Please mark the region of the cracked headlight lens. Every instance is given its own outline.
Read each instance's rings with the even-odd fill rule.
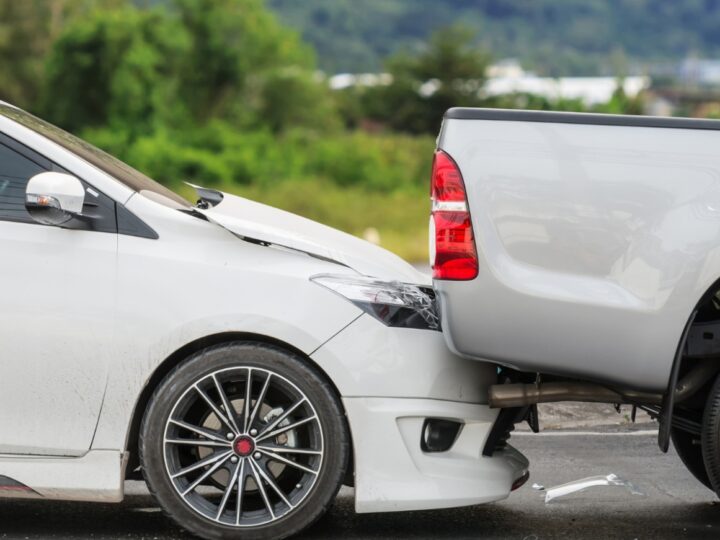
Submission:
[[[311,281],[330,290],[351,302],[367,313],[388,326],[406,328],[440,330],[440,321],[436,305],[435,294],[433,288],[394,281],[383,281],[361,276],[355,277],[323,274],[311,277]]]

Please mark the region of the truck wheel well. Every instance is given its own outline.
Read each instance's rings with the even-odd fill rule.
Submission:
[[[687,341],[680,360],[680,375],[687,373],[697,362],[705,360],[715,360],[720,361],[720,279],[717,279],[699,300],[694,310],[692,322],[689,327]],[[709,386],[701,390],[694,401],[701,400],[703,404],[709,390]]]
[[[720,360],[720,278],[701,297],[689,318],[677,351],[668,386],[661,409],[656,412],[660,422],[660,429],[658,441],[661,450],[667,451],[672,428],[684,430],[698,436],[703,412],[708,394],[717,375],[718,368],[712,369]],[[702,376],[695,381],[695,389],[687,400],[676,405],[674,396],[681,390],[676,387],[680,378],[693,372]]]
[[[125,448],[129,455],[128,464],[126,470],[126,478],[142,480],[142,474],[139,469],[140,465],[138,455],[139,432],[143,416],[151,397],[166,375],[185,359],[197,352],[208,347],[235,341],[252,341],[272,344],[285,349],[299,356],[312,368],[329,383],[335,394],[345,415],[347,416],[338,388],[322,368],[318,365],[307,355],[298,349],[287,343],[267,336],[257,334],[237,332],[226,332],[201,338],[185,345],[173,353],[158,365],[146,383],[136,403],[132,416]],[[354,451],[351,443],[346,484],[352,479],[352,472],[354,468]],[[352,430],[350,434],[352,441]]]

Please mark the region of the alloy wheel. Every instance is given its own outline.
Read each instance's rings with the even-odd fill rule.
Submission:
[[[166,471],[173,487],[184,502],[194,511],[206,519],[225,526],[252,527],[271,523],[284,517],[304,501],[312,491],[323,465],[324,450],[322,425],[313,405],[305,394],[286,378],[271,370],[254,367],[234,367],[221,369],[204,376],[189,386],[175,403],[165,425],[163,446]]]

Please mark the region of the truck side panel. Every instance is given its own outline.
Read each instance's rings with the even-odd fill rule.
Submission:
[[[527,371],[540,371],[620,384],[647,390],[662,390],[667,386],[670,370],[682,331],[697,301],[720,276],[720,131],[711,130],[517,121],[447,119],[439,139],[439,147],[455,159],[464,177],[479,257],[480,275],[471,282],[435,281],[440,296],[446,337],[452,349],[463,355],[493,360]]]

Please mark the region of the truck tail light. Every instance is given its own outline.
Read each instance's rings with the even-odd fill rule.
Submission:
[[[435,154],[433,163],[431,195],[432,201],[432,213],[430,231],[430,260],[433,271],[433,278],[447,280],[473,280],[478,274],[478,259],[467,201],[465,186],[458,166],[450,156],[439,149]]]

